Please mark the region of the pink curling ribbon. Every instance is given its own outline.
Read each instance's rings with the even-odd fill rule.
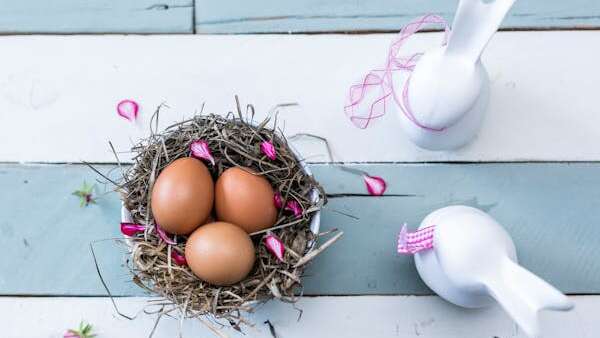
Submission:
[[[414,34],[420,30],[426,25],[433,24],[443,25],[445,33],[442,45],[446,45],[450,30],[446,21],[441,16],[429,14],[415,20],[403,27],[399,34],[393,41],[389,49],[385,68],[372,70],[365,76],[361,82],[350,87],[348,100],[348,104],[344,107],[345,113],[356,127],[366,129],[371,121],[385,115],[391,97],[409,120],[420,128],[431,131],[442,131],[446,128],[431,128],[420,123],[414,116],[411,110],[408,98],[408,87],[410,80],[410,74],[413,70],[422,53],[417,53],[407,57],[398,56],[402,45]],[[404,71],[410,73],[404,84],[401,94],[401,99],[398,97],[393,85],[393,77],[394,73]],[[375,97],[366,108],[361,106],[366,99]],[[373,94],[373,90],[379,91]]]
[[[408,232],[406,222],[402,228],[399,234],[398,239],[397,250],[399,254],[407,255],[411,255],[421,251],[433,248],[433,238],[434,234],[435,226],[431,226],[420,229],[414,232]]]

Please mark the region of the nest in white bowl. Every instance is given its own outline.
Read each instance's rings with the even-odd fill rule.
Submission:
[[[260,123],[252,123],[253,107],[248,105],[247,117],[243,117],[238,105],[238,114],[229,114],[225,117],[217,115],[198,115],[193,118],[173,125],[160,132],[152,131],[150,136],[132,148],[135,163],[123,173],[123,180],[119,185],[127,221],[143,225],[146,230],[128,238],[127,242],[130,250],[127,260],[135,283],[164,299],[163,313],[175,311],[185,318],[210,315],[217,319],[223,319],[232,326],[239,329],[245,311],[252,311],[254,304],[274,298],[293,303],[302,292],[302,276],[307,263],[335,240],[338,235],[316,249],[320,210],[327,200],[324,191],[276,128],[276,123],[271,123],[268,119]],[[238,283],[228,286],[211,285],[194,275],[188,266],[175,264],[172,251],[183,255],[187,236],[175,236],[176,245],[168,244],[158,234],[149,203],[153,184],[163,169],[178,158],[190,156],[190,144],[198,140],[207,142],[215,161],[214,165],[206,165],[215,181],[224,170],[236,166],[248,167],[268,180],[275,191],[281,194],[283,205],[288,201],[296,201],[302,213],[293,214],[281,208],[275,225],[271,228],[250,235],[256,249],[256,259],[253,269],[247,277]],[[275,257],[264,245],[263,238],[267,232],[275,235],[284,243],[285,251],[282,261]],[[263,141],[271,141],[276,151],[276,159],[269,159],[259,147]]]

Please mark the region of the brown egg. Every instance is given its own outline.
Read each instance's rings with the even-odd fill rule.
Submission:
[[[230,285],[239,282],[247,276],[253,267],[255,260],[255,249],[250,237],[244,230],[237,226],[230,223],[222,222],[214,222],[202,226],[193,232],[188,239],[185,248],[185,257],[188,265],[196,276],[205,281],[215,285]]]
[[[194,158],[180,158],[168,165],[159,175],[152,189],[151,204],[152,212],[156,222],[167,232],[175,234],[189,234],[206,221],[212,210],[214,199],[214,186],[212,178],[207,168],[201,161]]]
[[[246,171],[248,168],[233,167],[224,171],[218,179],[215,185],[215,207],[216,215],[218,220],[235,224],[241,227],[249,233],[265,229],[271,227],[275,224],[277,216],[277,210],[273,202],[274,193],[273,189],[269,182],[262,176],[254,175]]]
[[[204,224],[212,223],[216,221],[216,220],[213,214],[211,212],[208,217],[203,223]]]

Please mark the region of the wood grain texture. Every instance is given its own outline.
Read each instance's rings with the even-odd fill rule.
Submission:
[[[355,167],[386,178],[389,184],[388,196],[378,198],[367,196],[361,178],[331,165],[312,165],[314,173],[332,197],[323,212],[321,229],[339,228],[345,232],[344,237],[315,261],[306,272],[304,293],[308,295],[422,294],[431,294],[418,277],[411,257],[399,257],[395,252],[396,236],[402,223],[407,221],[414,229],[427,213],[446,205],[463,204],[478,207],[491,213],[513,236],[522,264],[563,291],[570,293],[600,293],[600,248],[597,244],[600,237],[598,222],[600,218],[600,164],[490,164],[450,165],[446,164],[412,165],[374,164]],[[0,204],[3,215],[0,226],[0,270],[13,272],[0,274],[0,294],[104,296],[105,292],[97,277],[88,246],[91,241],[120,237],[118,229],[120,204],[116,194],[102,195],[97,204],[86,208],[80,208],[76,197],[70,195],[83,181],[92,182],[96,175],[83,165],[27,166],[3,164],[0,168],[0,184],[5,192],[0,194]],[[127,270],[122,266],[124,249],[110,241],[95,244],[101,270],[111,290],[118,295],[139,295],[144,294],[130,282]],[[102,170],[108,171],[115,166],[101,166]]]
[[[270,302],[260,307],[256,313],[248,316],[254,327],[245,328],[245,336],[226,328],[221,331],[231,337],[251,337],[272,338],[266,320],[272,324],[278,337],[295,338],[359,337],[386,338],[392,337],[457,338],[506,337],[527,338],[499,307],[475,310],[462,309],[448,304],[437,297],[389,296],[363,296],[359,297],[330,297],[302,298],[297,305],[303,312],[299,321],[297,311],[289,304]],[[80,320],[85,320],[93,324],[99,337],[148,337],[156,317],[141,313],[133,322],[117,316],[108,298],[23,298],[1,297],[0,302],[0,316],[11,319],[3,323],[3,338],[39,337],[59,337],[67,329],[78,325]],[[597,319],[597,314],[600,310],[600,296],[577,296],[572,298],[576,306],[573,311],[565,313],[543,312],[540,317],[544,338],[594,338],[600,334],[600,323]],[[182,329],[183,337],[217,337],[197,320],[185,320]],[[171,338],[176,336],[180,326],[177,320],[165,316],[158,325],[154,338]],[[118,307],[127,314],[134,314],[146,305],[147,298],[117,298]],[[35,325],[30,324],[34,317]]]
[[[417,0],[405,0],[401,1],[387,0],[354,1],[334,0],[323,1],[319,0],[288,1],[266,0],[254,1],[251,6],[242,0],[196,0],[196,32],[201,33],[285,33],[342,31],[346,32],[365,31],[396,31],[416,17],[429,13],[439,14],[451,21],[458,1],[434,0],[425,1]],[[575,28],[600,26],[600,6],[597,1],[591,0],[562,1],[558,0],[546,1],[518,0],[503,23],[503,28]]]
[[[333,35],[319,36],[38,36],[0,37],[3,59],[0,69],[0,126],[7,126],[0,135],[0,145],[10,145],[27,138],[17,146],[0,146],[0,161],[28,162],[32,161],[53,162],[113,162],[114,158],[107,145],[110,139],[119,151],[127,151],[135,141],[147,135],[150,115],[161,102],[171,106],[161,114],[162,127],[191,116],[206,102],[205,112],[225,113],[234,107],[233,97],[237,93],[243,102],[255,103],[258,112],[257,119],[261,119],[278,103],[297,102],[299,106],[282,110],[278,120],[288,136],[303,131],[328,138],[335,156],[334,161],[418,162],[435,161],[600,161],[600,109],[596,102],[596,79],[600,77],[600,33],[591,32],[502,32],[493,38],[483,57],[492,81],[490,106],[479,137],[466,147],[454,152],[432,152],[419,149],[407,140],[399,128],[398,116],[390,114],[376,121],[366,130],[357,129],[344,117],[343,106],[348,87],[366,71],[382,64],[393,35],[381,34],[358,36]],[[123,98],[133,98],[142,105],[138,123],[132,124],[116,115],[116,104]],[[323,144],[305,140],[295,143],[300,151],[312,162],[329,162]],[[440,34],[418,34],[414,41],[415,49],[426,49],[439,43]],[[123,153],[122,160],[129,161],[129,154]]]
[[[76,0],[60,0],[46,1],[24,0],[18,1],[0,0],[0,33],[8,34],[17,33],[193,33],[193,0],[129,0],[125,1],[95,0],[80,1]]]
[[[286,1],[265,0],[255,1],[251,4],[240,0],[194,0],[179,0],[156,1],[150,0],[119,1],[99,0],[86,1],[64,0],[48,2],[28,0],[24,1],[2,0],[0,8],[0,33],[192,33],[195,26],[198,33],[206,34],[243,33],[266,33],[355,31],[396,31],[415,17],[428,13],[436,13],[451,19],[454,13],[457,1],[427,1],[409,0],[399,1],[386,0],[364,1],[320,0]],[[600,23],[600,7],[594,0],[580,0],[565,2],[556,0],[543,2],[526,0],[517,2],[504,23],[503,28],[581,28],[598,27]]]

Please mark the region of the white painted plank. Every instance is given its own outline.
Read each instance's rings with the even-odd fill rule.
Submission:
[[[287,338],[322,337],[400,337],[451,338],[509,337],[526,338],[523,334],[500,308],[465,310],[449,304],[434,296],[421,297],[409,296],[365,296],[361,297],[328,297],[304,298],[297,304],[304,312],[298,322],[298,313],[291,305],[277,302],[268,303],[248,318],[257,325],[246,329],[243,336],[230,329],[222,331],[232,337],[257,337],[271,338],[268,326],[264,323],[267,319],[272,323],[278,336]],[[0,318],[4,318],[2,332],[3,338],[40,337],[59,337],[66,328],[77,326],[80,320],[86,320],[95,326],[99,337],[148,337],[156,317],[142,314],[133,321],[118,317],[107,298],[22,298],[4,297],[0,299]],[[571,298],[577,303],[575,310],[567,313],[543,312],[541,316],[544,338],[591,338],[600,335],[600,323],[597,319],[597,314],[600,309],[600,296],[579,296]],[[211,337],[215,336],[197,320],[185,320],[183,327],[183,337]],[[177,336],[179,322],[165,316],[158,325],[154,338],[171,338]],[[146,304],[147,298],[121,298],[117,300],[119,308],[128,314],[134,314]]]
[[[0,145],[0,161],[32,161],[67,162],[84,160],[98,162],[114,161],[107,144],[111,139],[120,150],[127,150],[132,142],[147,134],[148,117],[159,103],[166,102],[172,107],[161,116],[164,125],[188,116],[205,102],[207,112],[222,112],[232,108],[234,94],[239,94],[242,100],[255,103],[261,114],[277,103],[298,102],[301,106],[288,109],[283,113],[287,133],[308,132],[329,138],[338,161],[485,161],[552,160],[577,161],[600,160],[600,107],[596,104],[597,90],[596,81],[600,76],[600,31],[557,31],[553,32],[502,32],[495,36],[484,56],[492,81],[491,107],[479,139],[455,153],[421,151],[408,142],[399,130],[395,116],[385,116],[366,131],[356,129],[346,120],[342,108],[347,88],[367,70],[382,65],[391,34],[306,36],[264,35],[226,36],[0,36],[0,49],[4,52],[0,69]],[[142,106],[141,119],[133,126],[115,114],[115,104],[123,98],[135,98]],[[327,157],[310,155],[326,153],[319,145],[303,141],[299,148],[314,162],[327,161]],[[424,48],[436,44],[439,37],[438,33],[417,35],[415,46]]]

